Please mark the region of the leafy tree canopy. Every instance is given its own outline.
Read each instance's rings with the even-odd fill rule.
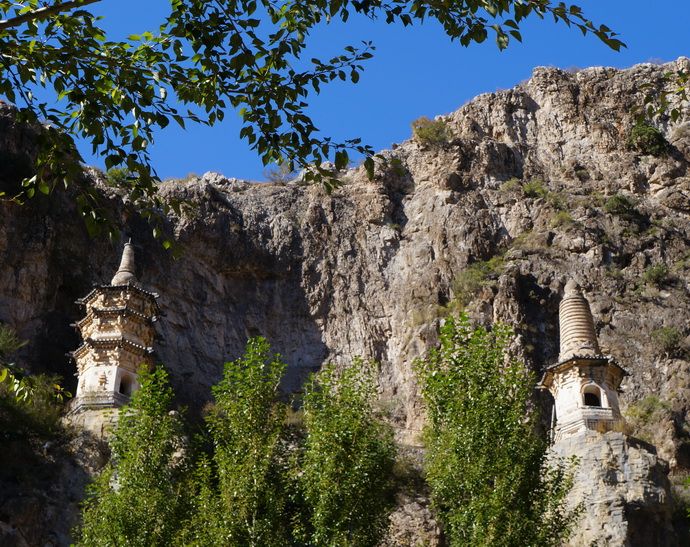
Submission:
[[[141,209],[172,206],[158,201],[155,195],[156,174],[151,165],[149,149],[157,130],[175,122],[183,127],[190,122],[212,125],[222,120],[229,110],[238,110],[244,123],[239,135],[261,156],[264,164],[287,163],[291,169],[310,166],[304,178],[324,182],[329,189],[336,182],[333,173],[321,166],[325,160],[332,160],[337,170],[346,167],[351,151],[367,155],[366,170],[373,173],[372,149],[356,138],[338,143],[320,134],[306,111],[308,98],[334,79],[358,81],[364,62],[371,57],[374,46],[368,42],[345,48],[342,54],[330,59],[303,59],[311,30],[336,18],[345,21],[354,14],[405,26],[436,19],[450,38],[465,46],[493,37],[501,50],[513,40],[522,40],[520,29],[526,18],[548,18],[594,35],[615,50],[624,45],[608,27],[594,25],[577,6],[551,0],[452,0],[447,2],[408,0],[319,0],[311,2],[292,0],[170,0],[170,13],[159,27],[119,42],[110,40],[89,7],[104,0],[0,0],[0,96],[18,105],[20,120],[45,123],[51,128],[42,132],[33,176],[10,198],[20,202],[41,193],[49,194],[59,185],[77,185],[79,210],[92,234],[107,226],[107,213],[90,184],[81,176],[80,157],[72,138],[84,137],[103,158],[107,168],[122,167],[131,175],[121,183]]]
[[[452,546],[555,546],[567,539],[577,513],[567,508],[565,498],[572,484],[572,478],[564,464],[546,459],[546,441],[536,434],[537,411],[529,405],[535,381],[523,364],[507,354],[514,334],[506,325],[497,325],[490,331],[472,326],[466,315],[447,320],[441,331],[440,347],[418,363],[417,368],[428,413],[429,424],[425,433],[427,478],[432,491],[432,500],[447,531]]]
[[[140,389],[135,392],[129,405],[122,408],[111,444],[113,459],[90,487],[89,495],[84,504],[83,521],[78,533],[80,546],[165,546],[177,544],[176,536],[181,525],[188,516],[189,505],[187,480],[190,469],[189,455],[185,443],[185,433],[182,417],[172,410],[173,393],[168,383],[168,375],[162,367],[150,373],[143,366],[139,373]]]
[[[202,432],[191,443],[186,440],[184,423],[178,413],[170,411],[174,398],[164,369],[140,372],[141,388],[133,394],[130,404],[120,409],[118,425],[110,442],[114,458],[92,484],[83,507],[83,523],[76,532],[81,546],[157,545],[216,546],[343,546],[366,547],[378,544],[391,508],[391,474],[395,453],[392,431],[373,410],[375,396],[373,368],[359,360],[338,375],[331,365],[312,377],[304,402],[304,422],[287,422],[287,403],[281,402],[279,384],[286,367],[280,356],[272,353],[265,338],[250,338],[244,356],[225,365],[223,379],[212,389],[215,402],[209,409]]]
[[[307,436],[305,444],[302,471],[300,478],[308,511],[311,529],[309,545],[318,545],[364,547],[378,545],[386,529],[392,502],[392,470],[396,454],[392,428],[376,415],[373,404],[376,399],[374,364],[356,358],[352,365],[339,372],[334,365],[328,365],[312,378],[306,389],[304,400],[304,416]]]
[[[279,402],[279,386],[286,367],[280,356],[272,353],[268,342],[264,337],[249,339],[244,357],[225,364],[223,379],[213,389],[215,405],[207,421],[213,444],[213,459],[216,464],[218,499],[214,504],[211,488],[203,489],[200,499],[215,510],[201,517],[213,523],[202,544],[262,546],[284,545],[287,531],[281,519],[285,504],[282,469],[280,463],[282,456],[281,436],[285,419],[285,405]],[[202,459],[201,472],[206,467]]]

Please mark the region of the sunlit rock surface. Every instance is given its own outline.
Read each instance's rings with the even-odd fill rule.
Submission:
[[[439,319],[459,296],[470,302],[468,308],[479,321],[502,320],[515,326],[526,361],[537,371],[556,360],[558,352],[558,306],[565,281],[572,276],[593,304],[594,326],[604,353],[613,355],[629,372],[621,399],[622,414],[655,396],[663,402],[651,425],[637,412],[636,426],[677,472],[690,468],[690,437],[686,418],[690,405],[690,365],[688,358],[690,304],[690,119],[657,122],[670,147],[666,157],[653,157],[628,148],[628,137],[635,120],[632,111],[643,102],[642,83],[658,85],[667,70],[690,67],[686,58],[666,66],[640,65],[627,70],[592,68],[573,73],[538,67],[530,80],[510,90],[482,95],[445,118],[456,137],[444,146],[426,146],[411,139],[383,153],[388,163],[379,162],[372,182],[360,167],[341,175],[345,186],[328,196],[322,189],[291,184],[251,184],[211,173],[195,179],[161,184],[161,195],[186,200],[182,216],[168,221],[184,250],[175,261],[150,237],[150,229],[112,189],[103,186],[116,208],[123,232],[135,242],[140,282],[159,294],[164,316],[158,324],[157,358],[169,368],[181,400],[195,409],[203,405],[226,360],[240,356],[247,338],[262,333],[290,365],[286,390],[297,390],[306,375],[329,360],[348,361],[356,354],[381,361],[381,397],[405,444],[418,444],[423,415],[411,365],[435,341]],[[88,239],[67,195],[49,202],[41,197],[24,206],[0,202],[0,320],[11,324],[30,342],[18,359],[33,370],[63,373],[69,386],[75,370],[64,354],[78,346],[78,335],[69,325],[80,317],[75,301],[97,283],[107,283],[117,266],[120,246]],[[0,117],[0,191],[11,189],[26,171],[23,150],[31,150],[31,131],[13,125],[7,115]],[[460,295],[467,265],[503,256],[469,293]],[[669,350],[659,341],[661,328],[676,330],[681,341]],[[628,197],[633,210],[611,213],[610,198],[619,194]]]

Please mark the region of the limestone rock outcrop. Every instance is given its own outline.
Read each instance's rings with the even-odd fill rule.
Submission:
[[[588,547],[595,545],[640,546],[657,547],[683,544],[683,539],[677,536],[672,527],[672,501],[669,497],[668,472],[666,463],[658,458],[654,447],[626,436],[619,432],[600,433],[588,431],[555,443],[553,451],[565,457],[575,456],[578,461],[574,484],[569,500],[574,507],[581,503],[585,507],[568,544],[574,547]]]
[[[648,155],[627,145],[636,106],[643,102],[642,84],[663,85],[662,75],[670,69],[690,68],[690,60],[682,58],[668,66],[640,65],[627,70],[593,68],[571,73],[552,68],[536,68],[532,78],[511,90],[481,95],[444,119],[455,137],[439,146],[409,140],[383,153],[371,182],[361,167],[342,174],[344,186],[329,196],[321,188],[287,184],[252,184],[211,173],[186,181],[162,182],[160,196],[184,200],[182,215],[169,218],[167,229],[178,238],[184,253],[175,260],[150,236],[150,229],[115,190],[102,185],[123,230],[143,252],[136,276],[160,296],[165,317],[159,324],[155,352],[169,368],[182,401],[197,409],[209,398],[209,388],[220,376],[223,362],[240,355],[248,336],[263,334],[290,365],[286,389],[298,389],[305,376],[329,360],[346,361],[357,355],[381,361],[381,398],[397,423],[400,441],[416,445],[423,418],[412,366],[413,360],[435,342],[439,319],[462,301],[478,321],[505,321],[516,327],[522,353],[536,371],[558,360],[558,305],[565,281],[572,276],[593,304],[594,326],[603,352],[614,356],[630,373],[623,383],[627,408],[640,419],[637,427],[677,472],[690,468],[690,364],[688,360],[690,309],[690,118],[654,122],[670,146],[663,157]],[[18,359],[31,369],[59,372],[72,382],[73,366],[64,355],[78,346],[78,336],[69,326],[81,313],[73,302],[95,284],[109,282],[118,252],[104,240],[89,240],[67,194],[47,199],[40,196],[23,207],[0,201],[0,321],[11,323],[30,342]],[[31,145],[31,133],[0,115],[0,148],[16,169],[0,169],[0,191],[17,183]],[[643,411],[653,396],[660,401],[653,425]]]

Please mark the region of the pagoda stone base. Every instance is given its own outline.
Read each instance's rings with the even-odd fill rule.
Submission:
[[[96,439],[106,439],[110,437],[117,424],[119,412],[119,408],[109,408],[107,409],[84,409],[76,413],[66,416],[65,421],[72,426],[90,432]]]
[[[637,546],[654,547],[679,545],[671,524],[672,508],[667,463],[656,455],[656,450],[653,446],[619,432],[608,432],[584,431],[555,442],[551,450],[559,456],[566,458],[576,456],[578,461],[573,488],[569,497],[569,503],[574,507],[582,502],[583,512],[567,545],[578,547],[597,545],[633,547]]]
[[[76,398],[72,403],[69,411],[65,418],[65,422],[72,426],[90,432],[96,439],[107,439],[117,425],[120,407],[111,405],[86,405],[80,398]]]

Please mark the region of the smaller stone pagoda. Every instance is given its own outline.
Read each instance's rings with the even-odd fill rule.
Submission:
[[[78,386],[68,416],[71,423],[81,426],[102,437],[117,418],[117,409],[128,402],[131,395],[139,386],[137,378],[141,366],[152,366],[154,327],[159,311],[156,300],[159,296],[142,288],[135,277],[134,248],[131,242],[125,244],[121,263],[110,285],[99,285],[77,303],[85,307],[85,317],[73,326],[80,330],[83,344],[71,354],[77,365]]]
[[[618,397],[618,391],[622,380],[628,373],[610,357],[601,353],[595,331],[594,324],[589,304],[576,283],[572,279],[566,284],[564,297],[559,306],[560,338],[560,355],[557,363],[546,368],[539,387],[549,390],[554,398],[554,413],[552,421],[554,442],[589,429],[603,432],[613,430],[621,421]]]

